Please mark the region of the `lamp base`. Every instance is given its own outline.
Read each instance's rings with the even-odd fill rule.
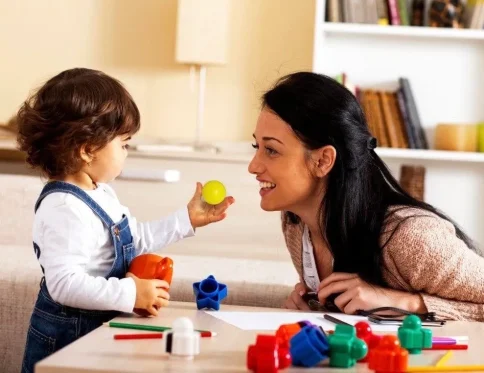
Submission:
[[[187,143],[182,145],[192,149],[192,151],[196,152],[215,153],[213,154],[220,153],[221,149],[215,145],[214,144],[199,142],[194,142],[190,143]]]
[[[151,152],[185,152],[189,153],[196,152],[200,152],[216,154],[221,152],[221,149],[215,145],[209,143],[193,142],[184,143],[178,142],[162,142],[164,143],[146,144],[137,144],[132,147],[138,151]]]

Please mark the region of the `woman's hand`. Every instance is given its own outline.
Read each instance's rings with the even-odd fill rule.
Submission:
[[[234,197],[226,197],[219,205],[210,205],[202,200],[202,183],[197,182],[196,190],[194,195],[187,206],[191,224],[194,229],[200,227],[223,220],[226,216],[225,212],[229,206],[235,202]]]
[[[422,298],[419,294],[413,294],[406,292],[389,289],[371,285],[362,280],[357,274],[343,273],[333,273],[322,281],[318,288],[318,297],[321,304],[325,302],[327,297],[331,294],[342,293],[336,297],[334,303],[341,311],[347,314],[354,314],[359,310],[368,310],[380,307],[394,307],[413,312],[421,313],[428,312]]]
[[[294,289],[286,300],[283,306],[283,308],[291,309],[296,310],[304,310],[309,311],[310,309],[306,302],[302,299],[302,295],[304,295],[307,291],[305,287],[302,283],[297,283],[299,284],[296,284]]]

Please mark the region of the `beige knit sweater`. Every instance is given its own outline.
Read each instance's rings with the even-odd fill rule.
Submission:
[[[465,243],[456,236],[454,226],[447,221],[429,212],[413,208],[396,209],[386,221],[380,241],[381,246],[389,239],[391,231],[401,222],[393,236],[384,248],[383,256],[384,266],[384,278],[392,289],[420,293],[429,312],[435,312],[437,316],[453,320],[467,320],[484,321],[484,258],[468,248]],[[302,279],[302,245],[303,223],[293,225],[283,220],[283,233],[294,265]]]

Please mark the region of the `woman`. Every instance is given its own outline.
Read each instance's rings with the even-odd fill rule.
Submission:
[[[307,310],[308,306],[302,297],[307,291],[315,291],[322,305],[331,296],[335,297],[334,303],[341,311],[350,314],[382,307],[392,307],[418,314],[434,312],[438,318],[484,321],[484,258],[478,255],[470,239],[447,217],[433,207],[413,198],[403,190],[374,150],[377,141],[370,134],[362,110],[354,96],[344,87],[328,77],[311,73],[301,72],[282,77],[272,89],[263,95],[263,104],[254,135],[256,152],[248,170],[260,181],[261,207],[267,211],[282,211],[282,226],[287,246],[301,279],[285,303],[286,308]]]

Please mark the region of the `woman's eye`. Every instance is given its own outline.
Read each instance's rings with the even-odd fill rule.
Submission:
[[[269,147],[264,148],[266,149],[266,153],[271,156],[278,154],[277,151],[276,151],[273,149]]]
[[[258,149],[260,147],[256,144],[251,144],[251,145],[254,149]]]
[[[123,147],[123,149],[124,149],[128,150],[130,147],[130,145],[129,144],[125,144]]]

